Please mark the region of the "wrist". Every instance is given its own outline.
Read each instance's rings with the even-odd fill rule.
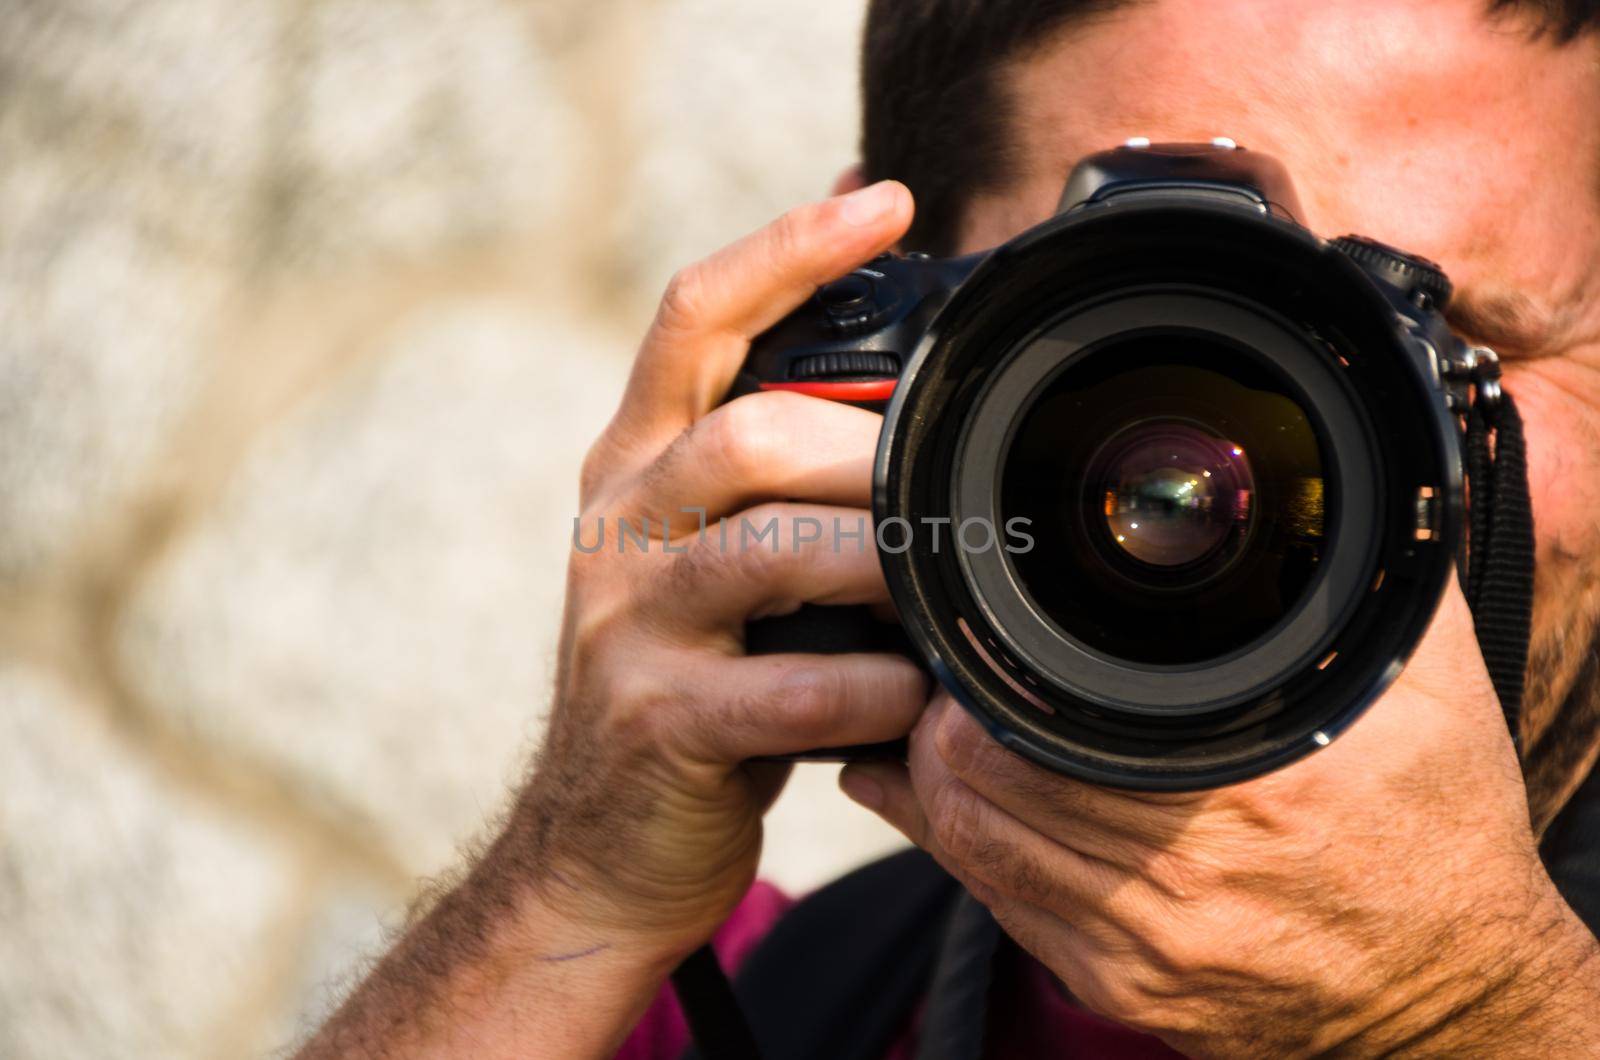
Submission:
[[[1431,970],[1409,977],[1398,1006],[1352,1041],[1356,1055],[1492,1055],[1499,1057],[1586,1055],[1600,1051],[1600,1031],[1591,1014],[1600,1010],[1600,943],[1564,902],[1540,867],[1531,892],[1500,912],[1467,917],[1448,941],[1430,953]]]
[[[1465,1032],[1461,1041],[1491,1043],[1499,1056],[1510,1057],[1525,1056],[1542,1060],[1555,1056],[1600,1054],[1600,1028],[1593,1015],[1600,1011],[1600,943],[1560,896],[1541,868],[1540,877],[1545,885],[1522,938],[1522,960],[1505,977],[1485,1011],[1489,1019],[1479,1020],[1475,1037]]]
[[[549,900],[549,887],[501,837],[464,881],[441,896],[302,1054],[304,1059],[356,1055],[374,1057],[465,1056],[527,1060],[597,1058],[613,1056],[692,944],[620,930],[607,920],[574,913],[583,903]]]
[[[753,814],[738,829],[709,831],[698,827],[694,819],[698,806],[674,815],[671,795],[658,797],[649,808],[634,806],[624,820],[614,813],[603,821],[585,817],[562,799],[544,800],[537,781],[526,790],[506,828],[479,867],[493,889],[522,888],[546,925],[604,941],[607,947],[665,964],[668,974],[680,960],[709,940],[753,884],[761,843],[761,819]]]
[[[476,918],[485,910],[497,910],[483,965],[511,987],[524,980],[538,981],[541,992],[585,992],[595,984],[615,995],[652,995],[685,957],[709,938],[716,925],[690,931],[656,930],[621,911],[618,899],[604,885],[576,867],[531,860],[512,829],[495,844],[460,890],[459,903]]]

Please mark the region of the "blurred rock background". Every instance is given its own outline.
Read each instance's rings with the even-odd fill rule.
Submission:
[[[548,694],[578,460],[609,414],[656,294],[672,270],[826,187],[853,154],[859,0],[11,0],[0,6],[0,1057],[266,1056],[293,1046],[380,948],[424,878],[445,871],[500,812],[538,740]],[[765,874],[802,890],[895,844],[892,835],[834,793],[831,767],[805,767],[772,817]]]

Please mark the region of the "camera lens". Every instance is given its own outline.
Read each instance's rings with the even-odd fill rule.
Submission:
[[[1110,438],[1091,459],[1087,476],[1103,496],[1106,534],[1132,560],[1164,572],[1194,569],[1217,557],[1236,555],[1250,528],[1254,482],[1244,450],[1200,424],[1170,419],[1137,421]]]
[[[1394,308],[1342,252],[1275,218],[1176,196],[1138,195],[1066,214],[984,259],[928,326],[887,411],[874,477],[874,515],[930,528],[911,548],[882,550],[885,576],[908,637],[946,688],[1005,746],[1046,767],[1100,783],[1154,789],[1191,789],[1242,780],[1327,745],[1387,686],[1419,639],[1453,570],[1461,502],[1458,428],[1430,365],[1397,329]],[[987,522],[1000,544],[986,548],[958,529]]]
[[[1062,634],[1113,658],[1149,665],[1190,665],[1241,650],[1282,621],[1305,596],[1323,555],[1327,501],[1322,453],[1315,429],[1288,379],[1251,350],[1202,333],[1157,333],[1115,337],[1071,360],[1020,412],[1004,459],[1000,506],[1005,519],[1025,518],[1036,545],[1011,557],[1018,584],[1036,611]]]

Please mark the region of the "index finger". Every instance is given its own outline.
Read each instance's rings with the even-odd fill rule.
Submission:
[[[803,303],[818,288],[891,247],[909,227],[913,209],[910,193],[900,182],[884,181],[842,196],[795,208],[767,226],[678,273],[670,283],[637,358],[621,406],[606,435],[618,449],[632,451],[634,461],[653,458],[677,435],[721,401],[746,356],[750,341]]]

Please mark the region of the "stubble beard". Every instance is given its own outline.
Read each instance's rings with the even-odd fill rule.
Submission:
[[[1541,835],[1593,769],[1600,754],[1600,617],[1592,606],[1554,633],[1531,645],[1521,724],[1522,761],[1534,834]]]

